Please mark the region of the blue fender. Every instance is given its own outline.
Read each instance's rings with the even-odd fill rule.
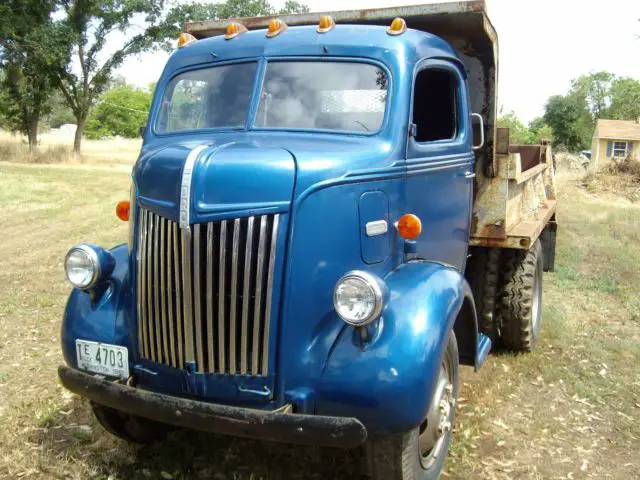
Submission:
[[[449,335],[463,306],[471,305],[472,321],[466,325],[473,327],[468,340],[473,347],[477,346],[477,323],[470,290],[464,277],[454,268],[426,261],[417,261],[404,264],[389,274],[385,280],[389,291],[389,300],[380,317],[372,326],[371,340],[365,343],[356,329],[345,325],[335,343],[322,376],[318,393],[317,413],[325,415],[348,415],[357,417],[365,424],[370,434],[387,434],[405,431],[418,426],[426,416]],[[475,352],[469,352],[471,357],[476,359]]]
[[[129,255],[127,244],[114,247],[111,252],[116,262],[114,269],[110,276],[105,287],[93,292],[87,292],[74,288],[68,299],[63,317],[61,333],[62,348],[65,361],[68,365],[77,368],[75,340],[80,339],[119,345],[128,347],[130,357],[128,362],[133,363],[132,355],[135,350],[132,343],[135,339],[129,330],[132,324],[131,313],[132,298],[128,272]]]

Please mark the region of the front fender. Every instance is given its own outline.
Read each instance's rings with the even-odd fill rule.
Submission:
[[[61,342],[65,362],[70,366],[77,368],[75,340],[80,339],[119,345],[128,347],[131,363],[134,350],[130,333],[131,320],[130,315],[132,301],[129,283],[128,267],[129,257],[127,245],[121,245],[110,250],[116,262],[106,287],[96,298],[92,299],[90,293],[74,288],[68,299],[63,317],[61,332]]]
[[[389,300],[373,330],[377,330],[369,343],[362,343],[359,333],[352,327],[346,325],[342,330],[330,355],[320,383],[317,413],[325,415],[345,415],[358,417],[372,434],[386,434],[405,431],[418,426],[426,416],[449,335],[468,290],[464,277],[455,269],[439,264],[421,261],[404,264],[389,274],[385,280],[389,290]]]

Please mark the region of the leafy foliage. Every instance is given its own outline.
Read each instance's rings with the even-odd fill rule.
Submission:
[[[149,91],[135,88],[129,85],[115,87],[101,96],[99,102],[92,112],[86,126],[86,137],[95,139],[112,136],[119,136],[127,138],[134,138],[139,136],[139,129],[146,121],[151,102],[152,96]]]
[[[501,116],[498,120],[498,127],[510,128],[510,140],[512,144],[538,144],[542,140],[552,140],[553,136],[551,128],[546,124],[542,118],[537,118],[530,122],[528,126],[525,126],[513,111]]]

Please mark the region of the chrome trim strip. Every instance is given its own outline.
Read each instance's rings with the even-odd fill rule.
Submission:
[[[236,374],[236,327],[237,293],[237,275],[240,226],[240,219],[236,218],[234,221],[232,247],[232,255],[230,295],[230,323],[229,360],[230,374]]]
[[[187,229],[181,229],[182,245],[182,267],[183,289],[183,319],[185,339],[185,362],[187,363],[195,361],[193,330],[193,302],[192,291],[191,244],[192,236],[191,231],[188,227]]]
[[[268,218],[266,215],[261,215],[260,220],[257,259],[254,306],[254,320],[252,346],[252,360],[251,371],[252,375],[259,375],[260,333],[262,320],[261,314],[262,298],[263,274],[263,267],[265,260],[266,226],[267,228]]]
[[[167,302],[166,273],[165,259],[166,249],[166,233],[168,219],[160,217],[160,239],[161,249],[159,253],[160,257],[160,274],[161,308],[162,335],[163,357],[165,363],[169,363],[168,335],[167,328]]]
[[[206,261],[206,282],[205,286],[206,292],[206,312],[208,363],[207,373],[215,373],[214,354],[214,342],[213,329],[214,323],[213,318],[214,314],[213,307],[213,291],[214,287],[213,282],[213,267],[214,245],[213,241],[214,235],[213,229],[214,223],[207,223],[206,250],[207,254]]]
[[[146,300],[147,289],[146,284],[146,252],[147,230],[147,220],[148,212],[140,208],[140,240],[138,246],[138,274],[140,286],[139,294],[137,299],[138,309],[138,321],[141,332],[141,342],[140,351],[143,358],[148,358],[148,335],[146,321],[147,323]]]
[[[174,252],[174,264],[175,276],[176,298],[176,323],[178,346],[178,365],[182,370],[184,367],[184,355],[183,326],[182,313],[183,307],[181,287],[182,283],[180,264],[180,241],[178,225],[173,222]]]
[[[194,315],[192,323],[195,323],[195,342],[197,362],[197,370],[200,374],[204,372],[204,361],[203,346],[202,323],[201,298],[201,287],[200,283],[201,273],[200,250],[200,224],[193,225],[193,286],[194,308]]]
[[[219,247],[219,294],[218,317],[218,363],[219,373],[223,374],[226,373],[225,328],[225,274],[226,252],[227,220],[222,220],[221,225]]]
[[[244,271],[244,277],[242,293],[242,312],[241,335],[241,364],[240,373],[246,376],[248,363],[247,355],[248,339],[249,334],[248,329],[249,301],[249,290],[251,282],[252,239],[253,233],[254,217],[250,216],[248,219],[245,246]]]
[[[179,222],[180,228],[184,229],[188,227],[190,223],[190,210],[191,186],[193,171],[197,158],[201,152],[209,146],[209,144],[202,144],[191,150],[186,160],[183,168],[180,193],[180,205]]]
[[[269,349],[268,351],[269,341],[269,335],[272,303],[273,291],[273,282],[275,263],[277,244],[277,238],[279,218],[279,214],[276,214],[273,221],[271,242],[269,258],[269,263],[267,279],[267,296],[265,310],[265,325],[263,338],[262,361],[262,375],[266,377],[268,373]]]
[[[175,223],[168,220],[167,231],[167,278],[168,300],[168,321],[170,348],[170,365],[177,368],[176,353],[175,328],[173,311],[174,307],[173,303],[174,295],[173,283],[175,267],[174,246],[174,236],[173,232]]]
[[[147,236],[147,250],[146,254],[147,258],[147,309],[147,327],[149,343],[148,358],[154,361],[155,357],[154,348],[153,302],[153,298],[151,293],[153,290],[152,269],[153,263],[153,236],[154,232],[153,223],[153,214],[149,213],[147,227],[148,227]]]
[[[160,218],[158,215],[154,215],[154,220],[153,273],[153,283],[154,313],[153,317],[155,330],[154,361],[161,362],[161,325],[160,299],[159,264],[159,260],[158,256],[159,252],[160,224]]]

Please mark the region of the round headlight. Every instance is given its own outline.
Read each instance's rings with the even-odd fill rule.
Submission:
[[[94,285],[99,276],[100,271],[97,253],[89,246],[82,244],[73,247],[68,253],[65,260],[65,271],[68,279],[73,286],[80,289],[86,289]]]
[[[371,322],[377,318],[382,310],[383,302],[383,290],[382,281],[378,278],[366,272],[356,271],[348,273],[339,280],[336,285],[333,296],[334,306],[339,316],[346,322],[355,326],[363,326]]]

